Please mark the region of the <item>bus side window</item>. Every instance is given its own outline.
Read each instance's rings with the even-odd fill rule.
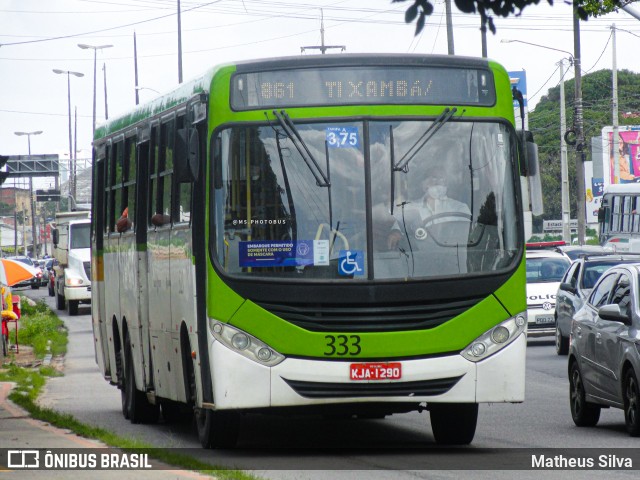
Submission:
[[[155,226],[156,224],[152,220],[157,211],[158,195],[158,171],[159,149],[159,128],[156,123],[151,129],[150,142],[149,169],[149,181],[147,207],[147,217],[149,226]]]
[[[124,209],[126,209],[128,221],[126,224],[128,229],[133,227],[133,220],[135,219],[136,209],[135,199],[136,195],[136,136],[131,136],[126,139],[125,144],[123,176],[123,195]]]
[[[171,119],[162,124],[161,128],[160,151],[160,155],[158,167],[158,198],[159,202],[155,214],[162,214],[162,224],[170,223],[172,219],[172,188],[174,152],[175,119]]]
[[[614,196],[611,198],[612,208],[611,225],[610,232],[620,232],[621,216],[621,200],[622,200],[620,196]]]
[[[631,231],[636,233],[640,232],[640,197],[634,196],[632,199],[632,209],[631,213],[632,219],[632,224]]]

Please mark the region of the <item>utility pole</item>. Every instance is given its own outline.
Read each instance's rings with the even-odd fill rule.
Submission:
[[[482,53],[482,58],[487,58],[488,54],[487,50],[486,23],[486,18],[482,17],[481,20],[481,25],[480,29],[481,33]]]
[[[181,28],[181,13],[180,0],[177,0],[177,10],[178,32],[178,77],[180,85],[183,81],[182,62],[182,51]]]
[[[568,173],[567,146],[565,139],[566,129],[566,116],[565,99],[564,76],[564,58],[559,61],[560,77],[560,102],[561,154],[561,195],[562,217],[562,235],[563,239],[567,244],[571,244],[570,215],[569,186]]]
[[[323,11],[321,8],[321,46],[305,46],[301,47],[301,54],[307,49],[316,49],[320,50],[322,54],[325,54],[327,49],[339,49],[342,51],[346,50],[346,46],[342,45],[326,46],[324,39],[324,28]]]
[[[578,237],[579,245],[584,245],[586,232],[585,219],[585,196],[584,173],[584,163],[586,159],[583,119],[582,90],[580,40],[580,19],[575,9],[573,14],[574,40],[574,52],[575,102],[574,126],[576,134],[576,149],[577,211]]]
[[[616,29],[614,23],[611,27],[612,31],[612,128],[613,155],[614,161],[614,183],[620,183],[619,140],[618,98],[617,66],[616,53]]]
[[[452,23],[451,0],[445,0],[446,28],[447,26],[447,35],[448,55],[455,55],[454,48],[453,28]]]
[[[138,88],[138,78],[137,55],[137,48],[136,35],[135,30],[133,35],[134,49],[134,80],[135,100],[135,104],[138,105],[139,103],[139,92],[137,86]]]
[[[107,92],[107,80],[106,67],[106,63],[103,63],[104,83],[104,93],[105,113],[105,120],[108,120],[108,113]]]

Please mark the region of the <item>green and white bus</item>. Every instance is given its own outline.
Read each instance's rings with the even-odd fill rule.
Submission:
[[[322,55],[258,60],[216,66],[198,78],[99,127],[94,138],[92,237],[92,310],[96,360],[106,380],[121,389],[123,414],[134,423],[173,418],[180,407],[194,411],[200,442],[206,448],[232,446],[238,441],[240,415],[253,412],[299,413],[370,417],[427,410],[436,443],[467,444],[474,438],[479,403],[524,401],[526,312],[523,211],[529,204],[520,186],[526,184],[524,152],[515,129],[512,90],[505,68],[487,59],[418,55]],[[443,185],[432,192],[424,178],[436,176]]]

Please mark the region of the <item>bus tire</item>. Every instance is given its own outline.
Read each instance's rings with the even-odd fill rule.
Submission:
[[[154,423],[158,421],[160,410],[158,404],[151,404],[148,400],[145,393],[136,388],[134,371],[132,350],[129,335],[125,333],[124,351],[125,359],[124,372],[125,370],[124,387],[123,392],[125,396],[123,408],[127,410],[127,415],[125,415],[133,424],[144,423]]]
[[[64,310],[66,306],[65,298],[63,294],[57,293],[56,298],[56,308],[59,310]]]
[[[78,315],[79,301],[75,300],[69,300],[68,303],[69,311],[69,315],[72,316]]]
[[[197,407],[197,388],[193,360],[185,361],[186,371],[186,381],[188,382],[189,394],[188,403],[193,406],[194,416],[194,421],[200,443],[202,447],[207,449],[220,448],[232,448],[236,446],[239,435],[240,416],[237,411],[215,411]]]
[[[236,446],[239,434],[240,414],[236,411],[215,411],[208,409],[194,408],[194,416],[199,439],[202,447],[207,449],[220,448],[232,448]]]
[[[433,404],[429,406],[432,430],[435,440],[438,444],[451,445],[466,445],[471,443],[474,437],[477,423],[478,411],[478,403],[444,403],[442,404]]]

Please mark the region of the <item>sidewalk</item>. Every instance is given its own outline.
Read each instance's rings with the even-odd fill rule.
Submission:
[[[10,383],[0,382],[0,449],[37,449],[41,448],[54,449],[72,449],[75,453],[82,449],[88,449],[107,448],[105,444],[97,441],[81,437],[69,431],[54,427],[47,423],[30,418],[28,413],[7,399],[12,387]],[[24,470],[20,469],[4,470],[0,465],[0,479],[22,479],[20,478],[66,480],[72,475],[76,479],[109,480],[120,480],[155,479],[159,480],[180,479],[206,479],[211,480],[211,477],[188,471],[170,470],[72,470],[44,470]],[[6,451],[0,451],[0,464],[7,465]],[[153,461],[153,465],[157,465],[157,461]]]

